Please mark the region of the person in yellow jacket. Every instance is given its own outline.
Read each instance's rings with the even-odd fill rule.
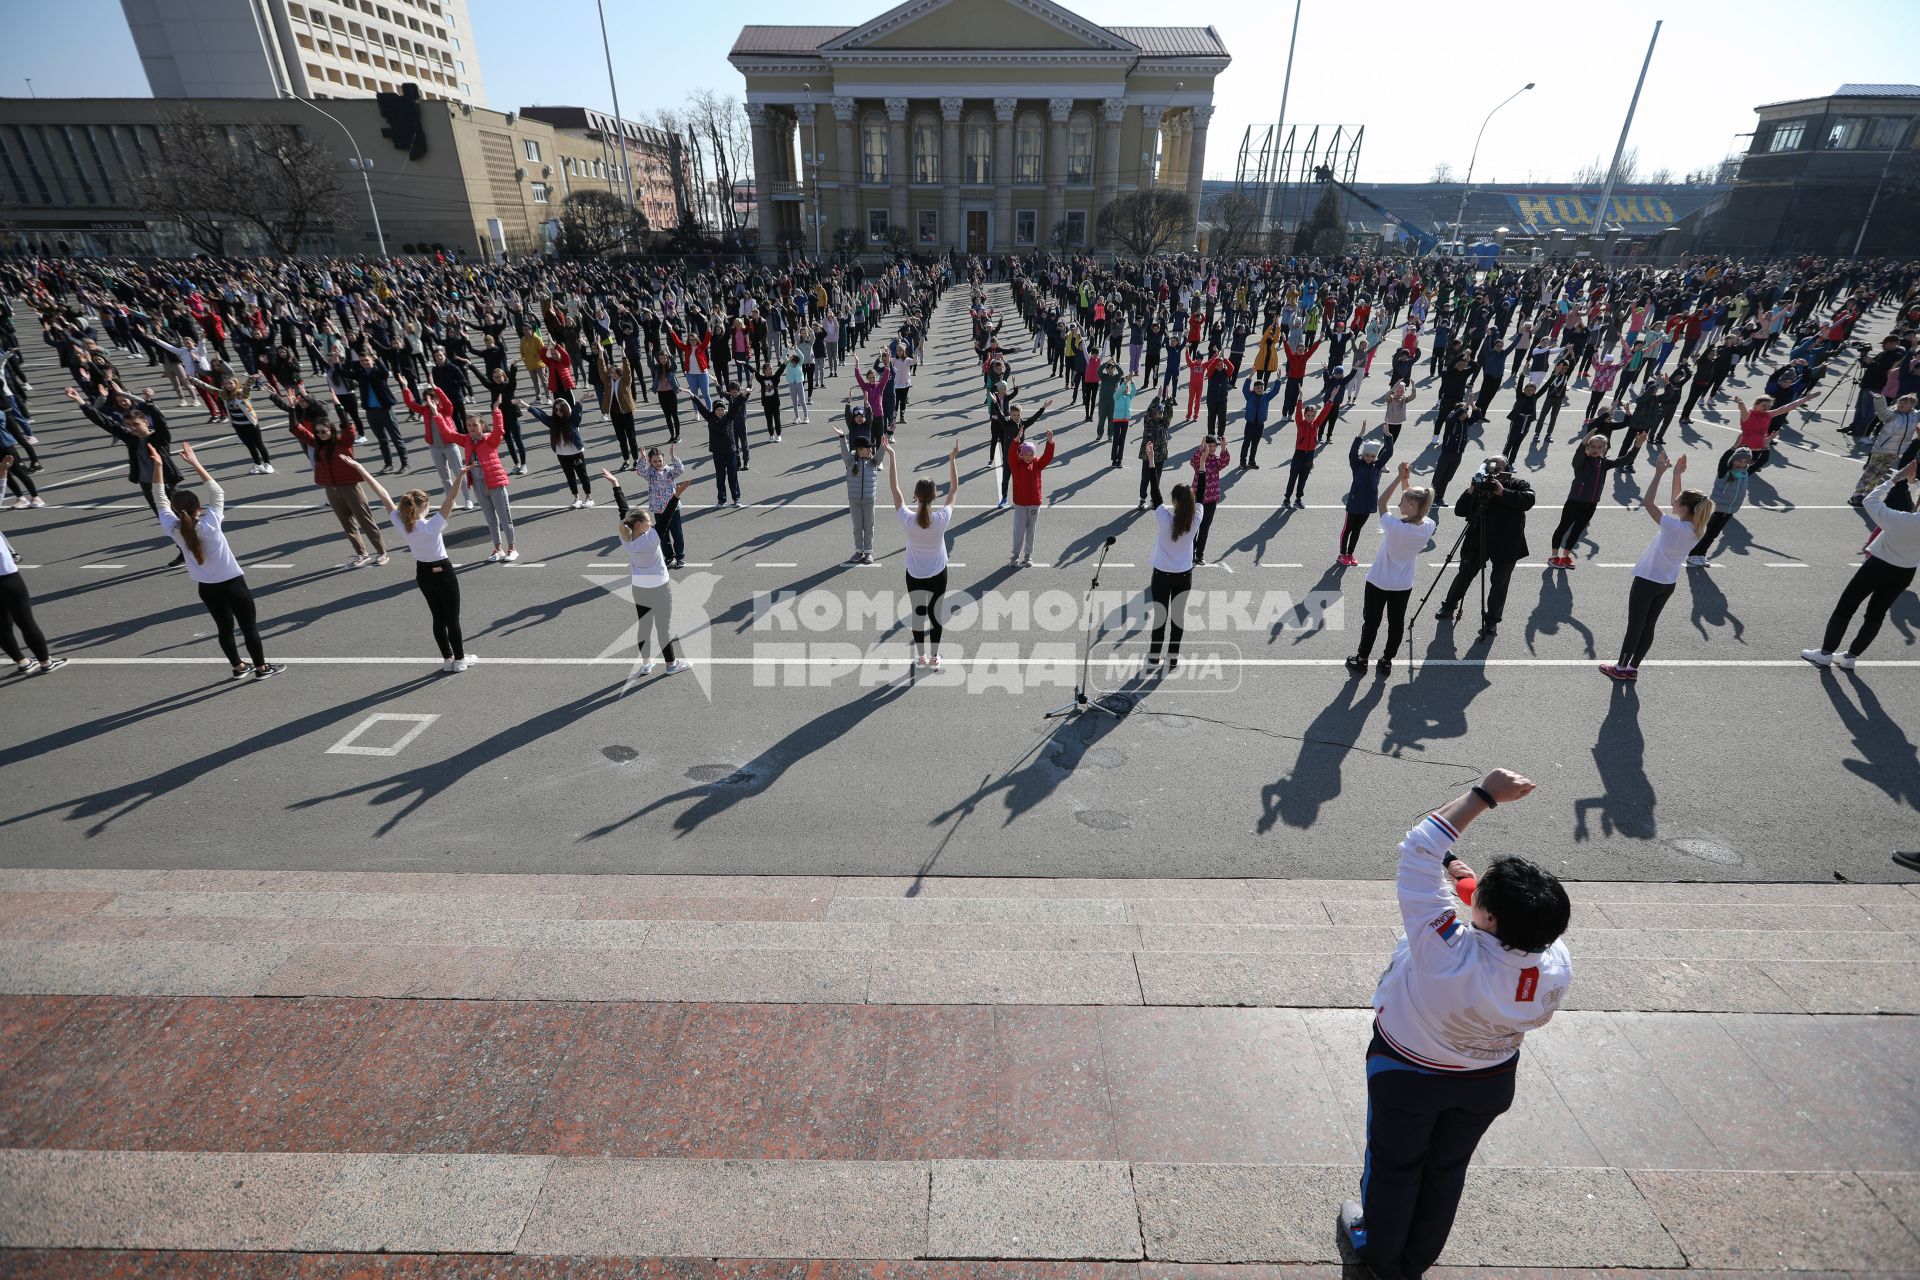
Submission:
[[[1261,333],[1252,367],[1254,374],[1263,375],[1264,381],[1278,369],[1278,350],[1283,332],[1276,318],[1269,317]]]
[[[545,344],[537,326],[529,324],[520,340],[519,346],[522,367],[526,370],[534,390],[536,402],[543,400],[547,383],[544,354]]]

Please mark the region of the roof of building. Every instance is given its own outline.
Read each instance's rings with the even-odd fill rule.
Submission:
[[[748,25],[743,27],[730,52],[734,55],[777,56],[814,55],[820,45],[853,29],[848,26],[798,26]]]
[[[1138,46],[1146,56],[1179,56],[1228,57],[1228,52],[1214,27],[1157,27],[1109,26],[1105,29]]]
[[[745,25],[730,50],[730,56],[814,56],[821,45],[855,29],[847,26],[807,26]],[[1213,27],[1157,27],[1111,26],[1104,29],[1136,46],[1148,57],[1229,57],[1224,42]]]
[[[1920,85],[1904,84],[1860,84],[1850,83],[1841,85],[1833,96],[1840,97],[1920,97]]]

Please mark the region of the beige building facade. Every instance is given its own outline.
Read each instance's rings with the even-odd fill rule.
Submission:
[[[622,155],[593,130],[564,128],[526,116],[428,100],[420,105],[427,149],[413,161],[381,134],[385,123],[373,98],[311,103],[293,100],[25,99],[0,99],[0,247],[48,253],[189,255],[197,251],[182,230],[139,202],[132,177],[165,156],[168,121],[179,108],[190,105],[216,126],[267,123],[305,132],[332,151],[339,165],[346,212],[331,228],[312,238],[310,252],[375,254],[379,245],[361,175],[352,167],[357,154],[370,162],[368,177],[389,253],[461,252],[481,258],[542,252],[565,196],[579,189],[599,189],[626,198]],[[235,224],[228,252],[262,252],[257,236]],[[636,171],[636,200],[645,199],[652,184]]]
[[[916,251],[1017,252],[1058,243],[1099,249],[1099,211],[1121,193],[1152,187],[1185,192],[1198,213],[1215,79],[1231,62],[1223,42],[1212,27],[1101,27],[1048,0],[912,0],[858,27],[747,26],[728,57],[745,79],[763,253],[788,245],[831,250],[838,232],[850,228],[863,246],[882,244],[900,227]]]

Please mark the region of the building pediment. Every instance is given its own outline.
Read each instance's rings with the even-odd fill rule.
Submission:
[[[1139,55],[1138,46],[1048,0],[908,0],[892,10],[820,44],[819,51],[825,56],[892,53],[920,50],[1043,50],[1079,54]]]

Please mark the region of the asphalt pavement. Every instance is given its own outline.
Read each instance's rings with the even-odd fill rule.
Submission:
[[[181,409],[174,434],[197,443],[229,492],[229,530],[258,600],[269,654],[290,670],[268,684],[229,684],[204,611],[125,474],[124,451],[58,398],[63,381],[21,307],[48,508],[0,513],[55,649],[75,662],[52,675],[0,680],[8,863],[23,866],[916,875],[1379,877],[1400,831],[1490,766],[1514,766],[1543,782],[1538,796],[1475,829],[1484,847],[1527,851],[1575,879],[1905,880],[1888,853],[1914,847],[1920,610],[1909,592],[1855,673],[1821,672],[1802,664],[1869,531],[1845,500],[1860,464],[1840,434],[1845,388],[1816,416],[1793,414],[1781,465],[1762,473],[1709,568],[1685,575],[1637,686],[1618,689],[1594,669],[1618,646],[1631,570],[1654,529],[1632,502],[1652,467],[1619,477],[1571,575],[1541,564],[1567,482],[1570,430],[1520,458],[1541,496],[1498,636],[1416,618],[1412,651],[1387,678],[1347,676],[1364,570],[1333,567],[1348,429],[1322,455],[1304,511],[1276,511],[1289,440],[1270,428],[1263,470],[1233,474],[1197,584],[1182,671],[1154,680],[1138,671],[1152,520],[1136,512],[1137,464],[1109,470],[1106,446],[1062,399],[1044,424],[1060,431],[1032,568],[1008,566],[1011,517],[998,510],[961,290],[943,302],[898,446],[903,473],[940,475],[949,444],[963,447],[951,577],[960,602],[940,673],[910,673],[901,610],[900,534],[882,505],[877,566],[853,566],[837,451],[827,429],[850,380],[834,378],[777,445],[756,431],[743,509],[715,508],[698,432],[688,431],[687,569],[675,577],[674,624],[695,670],[641,677],[633,666],[634,625],[610,504],[576,512],[542,443],[513,489],[521,561],[494,565],[477,512],[454,521],[473,671],[444,677],[401,540],[390,565],[360,569],[267,405],[279,474],[251,478],[229,433]],[[1084,594],[1110,536],[1094,620],[1088,690],[1121,715],[1042,720],[1078,683]],[[1730,399],[1674,435],[1703,483],[1734,434]],[[1044,365],[1014,341],[1030,404],[1046,399]],[[1447,519],[1414,598],[1438,572],[1459,522]],[[609,426],[589,410],[590,457],[615,456]],[[1430,423],[1416,420],[1401,438],[1425,471]],[[1385,371],[1376,369],[1353,419],[1377,416]],[[666,437],[652,405],[640,414],[644,440]],[[1176,432],[1177,461],[1201,435],[1197,422]]]

